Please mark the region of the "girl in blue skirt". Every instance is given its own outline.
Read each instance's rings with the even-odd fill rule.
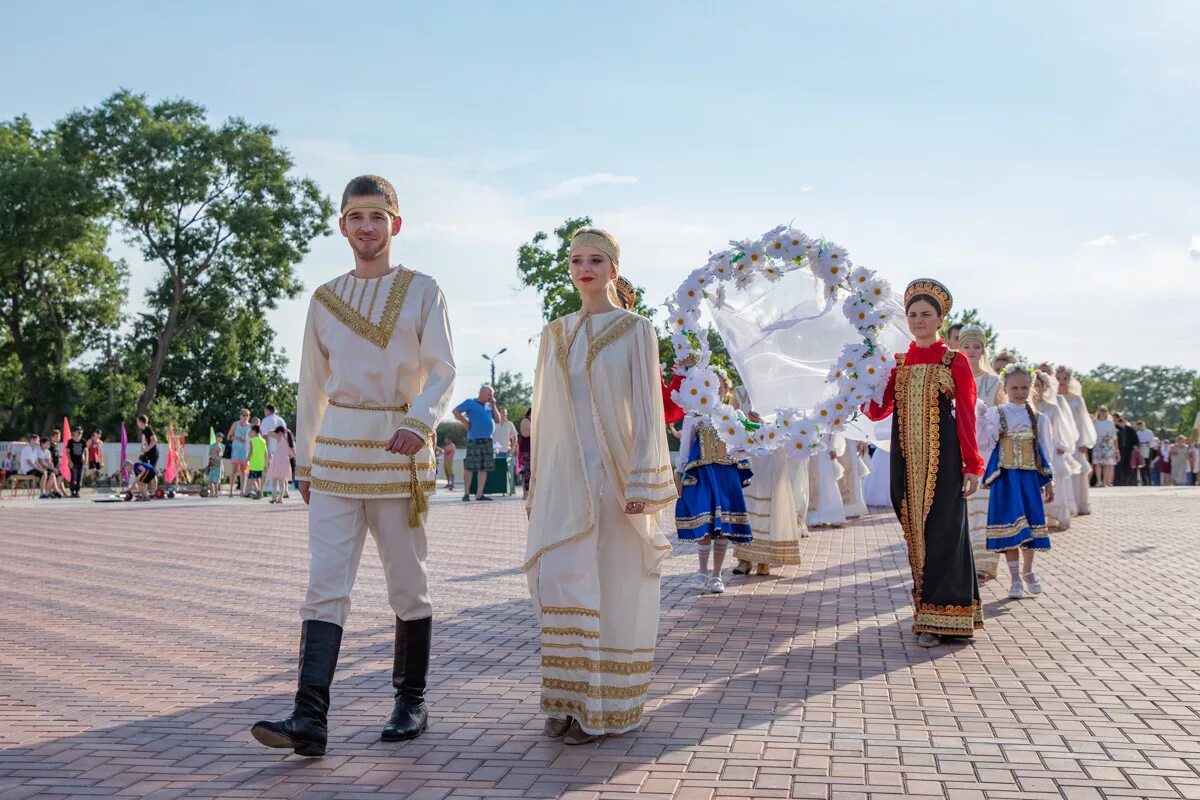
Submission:
[[[1044,589],[1033,568],[1034,552],[1051,548],[1044,503],[1053,502],[1054,492],[1051,467],[1042,448],[1054,439],[1048,418],[1035,410],[1028,401],[1033,372],[1028,367],[1013,365],[1001,372],[1007,403],[990,408],[980,419],[979,445],[981,450],[995,446],[984,476],[984,485],[991,488],[986,533],[988,550],[1004,552],[1011,578],[1010,599],[1021,599],[1027,594],[1022,579],[1031,594],[1040,594]]]
[[[698,541],[699,569],[692,581],[692,587],[700,591],[721,593],[726,590],[720,575],[729,542],[744,544],[752,541],[752,531],[743,492],[752,475],[747,461],[736,461],[728,455],[725,444],[711,425],[690,415],[685,421],[680,440],[680,455],[677,467],[680,495],[676,505],[676,526],[680,540]],[[723,396],[729,393],[728,385],[722,377],[720,392]],[[711,574],[708,565],[711,552],[713,563]]]

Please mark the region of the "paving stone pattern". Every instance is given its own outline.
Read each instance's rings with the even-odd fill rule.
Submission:
[[[0,798],[277,798],[332,800],[336,798],[567,798],[571,800],[761,798],[1200,798],[1200,489],[1095,492],[1093,515],[1076,522],[1038,562],[1049,592],[1036,600],[1009,601],[1000,582],[984,586],[988,625],[974,644],[922,650],[911,633],[910,580],[899,527],[892,516],[880,513],[843,530],[817,532],[804,542],[804,565],[767,578],[734,578],[724,596],[697,596],[683,585],[695,566],[694,547],[677,547],[664,578],[661,631],[646,726],[635,733],[576,748],[543,738],[537,706],[539,650],[523,574],[524,516],[519,501],[467,504],[445,495],[432,508],[430,566],[436,610],[431,729],[410,743],[381,744],[377,733],[389,709],[392,624],[377,556],[366,548],[332,701],[330,756],[312,761],[261,748],[247,734],[250,723],[289,710],[306,565],[305,508],[297,501],[278,507],[252,501],[183,499],[141,504],[8,500],[0,508]]]

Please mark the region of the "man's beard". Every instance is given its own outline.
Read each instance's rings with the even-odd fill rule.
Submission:
[[[366,261],[374,260],[386,252],[391,241],[385,238],[373,243],[366,243],[355,240],[351,240],[351,246],[355,253],[360,258]]]

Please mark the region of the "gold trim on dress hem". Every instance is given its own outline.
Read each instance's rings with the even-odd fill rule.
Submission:
[[[559,615],[574,615],[600,618],[600,612],[596,610],[579,607],[570,607],[542,606],[541,610],[543,614]]]
[[[586,732],[622,732],[636,726],[643,716],[643,705],[640,704],[635,708],[619,712],[588,712],[586,705],[576,700],[561,698],[550,698],[543,696],[541,700],[541,710],[554,714],[566,712],[580,722]]]
[[[565,649],[576,648],[594,652],[624,654],[622,655],[655,654],[655,648],[645,648],[627,649],[599,646],[588,643],[570,642],[572,643],[560,643],[542,642],[541,646],[543,650],[548,648],[553,649]]]
[[[563,546],[585,538],[594,531],[594,525],[589,527],[585,530],[553,544],[542,547],[522,565],[522,572],[528,572],[537,560],[546,553]]]
[[[600,638],[600,632],[576,627],[567,627],[563,628],[555,627],[542,627],[541,631],[543,635],[556,636],[579,636],[583,638],[596,639]]]
[[[543,688],[552,691],[559,691],[586,696],[590,699],[606,699],[625,700],[638,698],[645,695],[649,687],[649,683],[640,684],[624,687],[604,685],[594,685],[587,681],[571,681],[545,677],[542,682]]]
[[[626,675],[648,673],[652,671],[654,661],[631,661],[627,662],[604,659],[594,659],[584,656],[556,656],[543,654],[541,661],[543,668],[569,670],[579,670],[595,673]]]

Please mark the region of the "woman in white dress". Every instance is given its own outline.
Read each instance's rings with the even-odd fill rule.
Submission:
[[[825,438],[826,449],[810,457],[809,472],[810,479],[809,490],[810,501],[806,521],[809,528],[824,526],[840,528],[846,524],[846,514],[838,482],[843,471],[838,459],[847,444],[844,436],[827,434]]]
[[[1101,405],[1098,409],[1093,424],[1096,435],[1096,442],[1093,448],[1092,457],[1092,462],[1098,472],[1096,488],[1113,487],[1115,466],[1119,460],[1119,446],[1116,426],[1110,416],[1106,406]]]
[[[659,524],[659,513],[677,499],[667,444],[656,332],[648,319],[617,307],[614,284],[619,266],[619,247],[610,233],[585,228],[574,235],[570,249],[570,276],[582,299],[582,309],[551,322],[542,332],[534,385],[528,542],[525,569],[541,628],[542,660],[541,709],[549,715],[544,733],[573,745],[634,729],[641,723],[654,655],[659,617],[661,564],[672,549]]]
[[[1047,455],[1053,468],[1055,491],[1053,501],[1046,503],[1047,525],[1064,531],[1070,528],[1071,514],[1068,495],[1074,495],[1070,490],[1073,483],[1073,474],[1069,466],[1076,463],[1069,457],[1074,445],[1075,438],[1071,433],[1058,405],[1052,376],[1046,372],[1035,371],[1033,393],[1035,410],[1045,415],[1050,423],[1050,441],[1047,446]]]
[[[839,457],[839,463],[842,469],[842,475],[839,481],[839,489],[843,503],[845,515],[848,519],[866,516],[869,512],[864,495],[864,481],[871,471],[866,459],[866,443],[849,439],[842,453]]]
[[[1089,489],[1093,469],[1088,457],[1088,451],[1094,448],[1097,438],[1096,431],[1083,396],[1081,383],[1075,378],[1073,369],[1063,365],[1058,365],[1055,370],[1055,377],[1058,384],[1058,396],[1065,404],[1077,433],[1075,448],[1072,454],[1081,471],[1074,477],[1074,490],[1078,515],[1090,514],[1090,504]]]
[[[977,390],[977,423],[983,420],[987,409],[1004,403],[1003,382],[993,370],[987,352],[987,339],[985,331],[978,325],[966,325],[961,329],[959,340],[960,348],[971,367]],[[967,501],[972,548],[977,574],[982,581],[995,579],[998,571],[999,553],[987,549],[987,522],[990,497],[990,488],[981,482],[980,488]],[[985,448],[981,445],[980,454],[986,464],[990,461],[992,447]]]

